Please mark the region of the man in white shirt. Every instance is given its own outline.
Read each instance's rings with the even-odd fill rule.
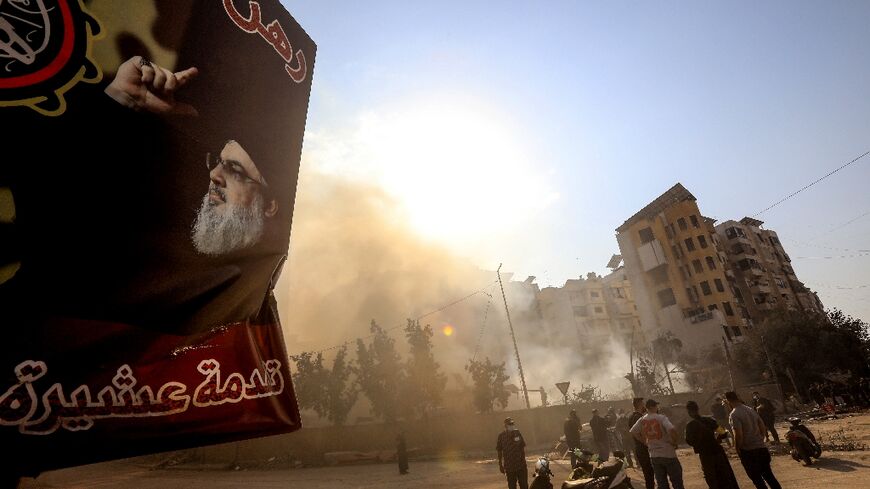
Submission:
[[[647,413],[636,422],[630,431],[636,439],[647,446],[654,472],[658,489],[670,489],[668,478],[674,489],[684,489],[682,474],[682,468],[675,451],[678,444],[678,437],[677,430],[667,417],[658,413],[658,403],[652,399],[647,399],[646,404]]]

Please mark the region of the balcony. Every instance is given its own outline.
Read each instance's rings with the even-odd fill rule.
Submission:
[[[706,311],[706,312],[699,314],[690,317],[690,322],[693,324],[704,322],[713,319],[714,317],[713,311]]]
[[[667,264],[667,259],[661,244],[657,239],[653,239],[637,248],[641,263],[644,272],[648,272],[660,266]]]
[[[772,288],[769,282],[756,280],[757,281],[750,282],[749,286],[753,293],[765,294],[769,294],[773,292]]]

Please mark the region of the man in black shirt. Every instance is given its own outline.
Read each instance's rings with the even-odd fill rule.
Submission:
[[[608,430],[609,425],[608,421],[600,416],[597,409],[593,409],[592,413],[593,415],[589,423],[593,434],[593,438],[601,461],[605,461],[609,459],[610,449]]]
[[[528,489],[528,476],[524,450],[525,444],[524,440],[521,434],[517,429],[512,418],[508,417],[504,421],[505,430],[499,434],[496,448],[498,456],[499,468],[502,473],[506,475],[509,489],[517,489],[517,482],[520,489]]]
[[[563,425],[563,430],[565,438],[565,441],[570,451],[572,469],[576,466],[577,460],[574,450],[580,446],[580,434],[581,424],[575,410],[572,409],[570,412]]]
[[[739,489],[736,479],[727,457],[719,442],[720,437],[726,435],[716,435],[718,424],[714,419],[700,416],[698,404],[693,401],[687,401],[686,408],[691,419],[685,427],[685,440],[699,456],[702,469],[706,483],[710,489]]]
[[[648,447],[641,442],[635,439],[634,444],[635,455],[642,470],[644,477],[646,489],[655,489],[654,473],[649,454]],[[629,427],[633,427],[644,415],[646,411],[644,404],[644,398],[638,397],[633,399],[634,412],[629,416]]]

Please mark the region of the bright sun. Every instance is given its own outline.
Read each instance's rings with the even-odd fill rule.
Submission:
[[[342,142],[345,148],[341,172],[378,183],[402,205],[412,226],[423,235],[462,247],[457,241],[469,242],[502,230],[550,203],[556,196],[547,181],[547,176],[525,148],[523,135],[511,130],[491,111],[472,106],[435,104],[409,104],[402,109],[388,112],[366,114],[352,137]]]

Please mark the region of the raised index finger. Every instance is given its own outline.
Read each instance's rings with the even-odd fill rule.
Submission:
[[[177,87],[181,87],[185,85],[189,81],[194,78],[198,75],[198,69],[195,67],[190,67],[190,68],[174,73],[177,81]]]

